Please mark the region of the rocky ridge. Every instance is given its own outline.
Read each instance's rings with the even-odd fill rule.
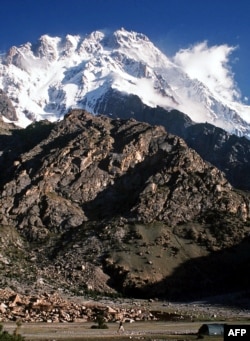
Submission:
[[[128,119],[132,117],[139,121],[146,122],[153,125],[163,125],[167,131],[184,139],[188,146],[195,150],[203,159],[209,162],[226,174],[227,179],[234,187],[244,190],[250,190],[249,176],[250,168],[250,140],[243,136],[241,137],[229,133],[225,130],[208,123],[196,123],[183,113],[177,110],[166,110],[161,107],[152,108],[144,104],[138,96],[121,94],[114,90],[111,90],[99,106],[100,112],[111,117],[115,117],[123,119]]]
[[[37,145],[14,161],[12,171],[15,178],[4,185],[1,191],[3,222],[7,223],[13,220],[18,221],[18,229],[24,231],[29,227],[36,227],[43,231],[65,229],[77,226],[90,219],[100,219],[121,214],[127,221],[140,221],[147,223],[157,220],[175,225],[182,222],[189,221],[209,210],[215,210],[235,214],[241,219],[247,220],[249,213],[247,204],[241,196],[233,191],[230,185],[219,170],[204,162],[193,150],[188,148],[182,139],[166,133],[163,127],[150,125],[134,121],[110,120],[103,116],[95,117],[82,111],[72,111],[62,122],[55,125],[48,138]]]
[[[216,259],[218,251],[235,248],[238,255],[237,270],[241,265],[240,261],[248,262],[248,256],[242,251],[248,243],[249,223],[249,197],[234,190],[219,170],[206,162],[180,138],[167,133],[163,127],[150,125],[133,120],[111,119],[104,116],[93,116],[82,110],[72,110],[63,121],[56,123],[38,123],[15,134],[15,139],[22,142],[13,155],[9,139],[3,140],[1,161],[6,165],[1,181],[0,212],[2,246],[8,240],[8,248],[1,248],[0,265],[5,274],[1,281],[1,286],[8,285],[35,290],[62,288],[69,291],[81,293],[94,290],[111,294],[118,292],[131,295],[179,295],[182,286],[181,281],[185,279],[187,283],[186,288],[191,296],[191,287],[197,280],[196,276],[200,277],[200,287],[196,288],[199,294],[215,293],[223,287],[228,274],[219,278],[219,286],[208,281],[208,274],[202,270],[195,273],[197,265],[193,259]],[[187,261],[193,274],[193,278],[179,270]],[[220,267],[232,260],[218,253]],[[226,290],[239,289],[236,282]],[[247,280],[242,289],[247,288]],[[172,275],[177,272],[176,278]]]

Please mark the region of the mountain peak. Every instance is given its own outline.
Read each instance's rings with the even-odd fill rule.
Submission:
[[[120,38],[122,42],[131,41],[144,41],[149,42],[149,40],[147,36],[141,33],[138,33],[134,31],[129,31],[125,30],[122,26],[122,28],[115,31],[114,34],[117,38]]]
[[[47,118],[51,120],[61,119],[70,108],[82,108],[94,113],[99,113],[98,109],[105,98],[112,89],[121,94],[130,94],[138,96],[144,104],[152,107],[161,106],[167,109],[176,109],[185,113],[195,122],[208,122],[221,127],[232,133],[250,136],[250,122],[246,122],[243,118],[247,116],[245,112],[250,112],[250,108],[239,103],[228,101],[210,90],[205,84],[189,77],[180,66],[175,64],[152,43],[144,34],[121,28],[113,32],[107,31],[95,31],[84,37],[79,35],[67,35],[63,37],[52,37],[46,34],[40,37],[36,44],[27,43],[18,47],[12,47],[6,55],[5,60],[0,62],[0,71],[2,76],[0,80],[0,87],[13,101],[21,126],[27,121],[27,117],[37,120]]]
[[[48,35],[44,35],[40,37],[39,42],[36,49],[35,54],[38,58],[44,58],[50,61],[56,60],[58,56],[58,43],[60,42],[60,38],[56,37],[52,37]]]

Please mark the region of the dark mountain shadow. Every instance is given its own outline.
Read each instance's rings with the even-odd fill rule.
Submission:
[[[12,130],[10,135],[0,134],[0,151],[1,149],[0,160],[1,174],[0,183],[0,187],[2,186],[12,178],[15,170],[14,161],[19,161],[20,155],[29,151],[32,149],[43,140],[47,138],[55,124],[48,121],[39,121],[41,122],[36,122],[30,125],[24,129],[18,129]]]
[[[207,123],[202,124],[196,124],[187,128],[184,138],[188,146],[196,150],[202,158],[208,161],[224,172],[229,182],[236,188],[244,190],[250,190],[250,141],[245,137],[239,137],[235,135],[231,135],[224,130]]]
[[[159,125],[164,126],[169,133],[183,137],[185,134],[186,128],[190,126],[195,123],[187,115],[177,110],[172,110],[168,111],[158,106],[156,108],[152,108],[144,104],[138,96],[132,95],[122,94],[116,90],[110,89],[100,104],[99,102],[96,111],[109,116],[113,118],[128,119],[133,118],[137,120],[142,122],[146,122],[152,125]]]
[[[141,290],[131,287],[124,290],[125,295],[136,297],[158,297],[164,299],[175,301],[197,301],[204,300],[210,303],[232,306],[250,309],[250,278],[249,274],[250,262],[250,237],[248,236],[239,244],[229,248],[216,252],[211,253],[210,255],[191,259],[182,264],[174,271],[172,275],[167,277],[160,282],[146,286]]]
[[[106,188],[98,194],[93,200],[83,204],[82,207],[89,220],[106,219],[121,215],[132,218],[131,209],[137,201],[140,194],[147,185],[147,179],[158,171],[162,167],[164,166],[164,153],[162,150],[158,150],[154,155],[145,157],[143,161],[128,169],[126,173],[120,176],[119,175],[114,179],[114,183]],[[106,158],[99,163],[100,168],[107,171],[107,168],[109,164],[109,159]]]

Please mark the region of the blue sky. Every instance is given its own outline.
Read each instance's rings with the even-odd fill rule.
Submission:
[[[13,45],[19,45],[28,41],[35,42],[41,35],[46,34],[61,36],[67,34],[79,34],[83,35],[99,29],[109,29],[113,30],[123,27],[128,30],[132,30],[146,34],[153,42],[169,56],[174,56],[179,49],[187,49],[199,43],[207,41],[206,48],[223,45],[238,47],[229,53],[221,63],[227,63],[227,68],[231,67],[234,77],[243,96],[250,97],[250,80],[249,76],[250,60],[250,0],[244,0],[1,0],[0,41],[0,52],[6,51]]]

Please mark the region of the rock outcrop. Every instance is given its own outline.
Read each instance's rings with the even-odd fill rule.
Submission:
[[[16,111],[12,103],[6,94],[0,89],[0,116],[2,115],[10,121],[17,121],[17,116]]]
[[[167,131],[184,139],[188,146],[195,150],[203,159],[209,162],[222,171],[231,185],[239,189],[246,190],[250,190],[249,174],[250,170],[250,140],[246,138],[230,134],[225,130],[208,123],[195,123],[185,114],[177,110],[172,110],[168,111],[160,107],[152,108],[142,103],[139,97],[134,95],[121,95],[116,90],[111,90],[96,110],[105,114],[125,119],[134,118],[140,121],[146,122],[153,125],[163,125]]]
[[[12,159],[8,148],[3,149],[2,160],[7,160],[1,181],[0,204],[0,217],[3,230],[14,229],[23,242],[20,249],[24,254],[18,270],[15,265],[15,254],[2,253],[3,269],[7,268],[6,260],[15,270],[15,281],[11,269],[3,280],[1,285],[29,279],[30,285],[36,288],[46,286],[52,288],[62,286],[68,290],[80,292],[95,290],[112,293],[117,291],[150,295],[151,287],[170,275],[184,261],[200,256],[206,256],[212,251],[217,251],[241,242],[249,231],[249,200],[246,194],[236,192],[218,169],[206,162],[180,138],[167,133],[163,127],[150,125],[133,120],[110,119],[104,116],[93,116],[82,110],[73,110],[59,123],[46,125],[38,124],[35,131],[43,131],[35,137],[32,128],[27,128],[18,135],[19,140],[30,138],[30,143],[23,143]],[[191,242],[192,247],[184,244]],[[211,228],[216,222],[217,228]]]
[[[158,220],[171,225],[190,221],[212,210],[214,211],[237,214],[240,219],[247,220],[249,213],[247,205],[242,196],[234,192],[222,173],[202,160],[197,153],[187,147],[184,141],[178,137],[167,134],[161,126],[152,126],[132,120],[112,120],[105,117],[95,117],[84,112],[73,111],[62,122],[58,123],[47,138],[14,161],[13,168],[14,178],[3,186],[1,194],[2,213],[6,224],[12,222],[25,234],[31,234],[32,228],[45,238],[50,231],[66,230],[80,225],[85,221],[102,219],[120,215],[128,221],[148,223]]]
[[[107,304],[92,301],[74,302],[75,301],[63,297],[57,293],[50,294],[46,293],[38,295],[20,295],[10,290],[0,290],[0,298],[1,302],[0,307],[0,322],[14,321],[31,322],[63,323],[72,322],[96,322],[98,315],[102,315],[107,322],[115,322],[119,321],[130,322],[146,320],[155,320],[160,319],[155,316],[157,312],[153,315],[149,308],[135,303],[130,307],[123,307],[113,304],[113,307]],[[184,317],[178,314],[165,313],[165,318],[173,319],[177,320]]]

